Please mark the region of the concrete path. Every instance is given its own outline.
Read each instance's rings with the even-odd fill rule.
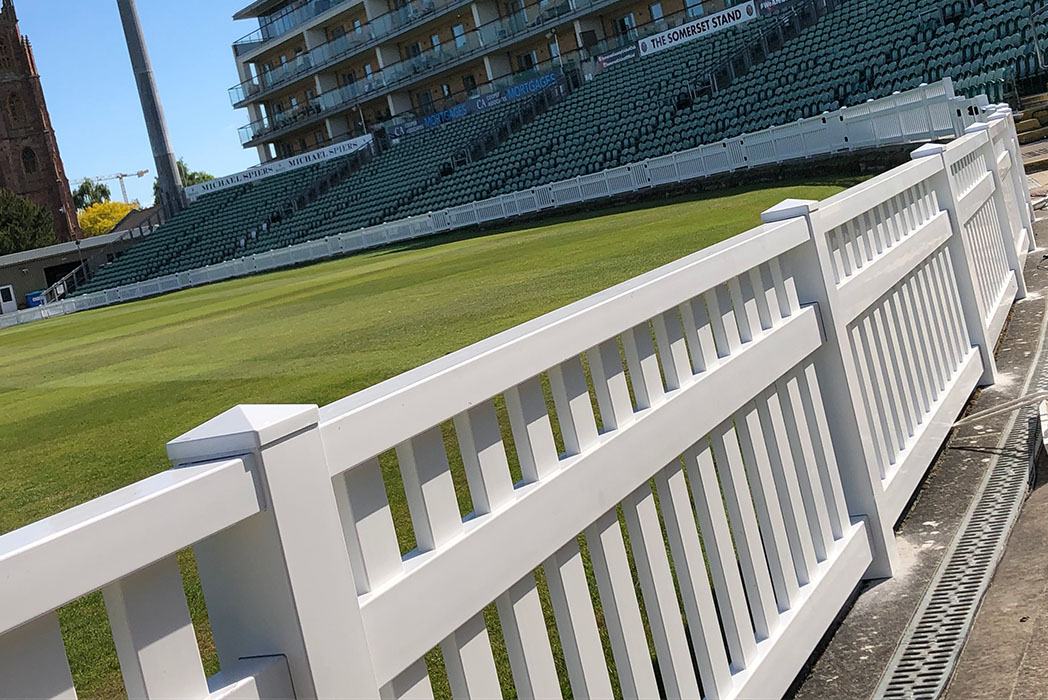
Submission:
[[[792,694],[799,699],[872,698],[893,655],[980,484],[1010,415],[1004,414],[954,431],[896,529],[903,566],[894,579],[864,584],[838,628],[830,632],[806,676],[796,683]],[[1026,275],[1030,296],[1016,304],[997,353],[1000,378],[997,384],[977,392],[967,411],[980,412],[1017,397],[1033,358],[1048,297],[1048,268],[1040,268],[1042,254],[1036,251],[1028,257]],[[1030,552],[1041,546],[1040,570],[1024,572],[1038,584],[1025,590],[1044,596],[1041,610],[1046,619],[1031,617],[1022,624],[1030,627],[1025,646],[1015,634],[1010,640],[1016,647],[1010,654],[1012,666],[1040,676],[1038,689],[1030,688],[1031,695],[1013,695],[1017,697],[1048,697],[1048,539],[1048,517],[1044,517],[1028,538]],[[986,690],[982,697],[1008,697],[1014,685],[1004,678],[990,680],[983,678],[981,669],[972,667],[969,687],[955,689],[954,698],[975,697],[974,686]],[[1048,241],[1048,219],[1035,225],[1038,241]],[[1021,594],[1002,592],[1001,609],[1015,616],[1006,602]],[[984,661],[978,649],[961,655],[974,657],[976,664]],[[1044,489],[1045,511],[1048,515],[1048,489]],[[1038,645],[1039,660],[1029,649]],[[1000,589],[1009,587],[994,580],[993,586]],[[1022,556],[1008,549],[1005,557]],[[1032,564],[1020,562],[1015,566],[1033,568]],[[998,643],[992,637],[986,645]]]

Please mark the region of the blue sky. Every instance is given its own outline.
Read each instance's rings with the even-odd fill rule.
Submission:
[[[148,177],[126,180],[130,197],[150,205],[155,169],[115,0],[15,0],[21,31],[30,38],[68,179],[150,169]],[[219,177],[257,164],[256,152],[242,149],[235,130],[248,121],[246,110],[232,110],[226,90],[238,80],[230,44],[258,26],[251,21],[232,21],[232,14],[249,0],[137,0],[138,9],[175,152],[195,170],[205,170]],[[118,182],[108,183],[115,198],[120,198]]]

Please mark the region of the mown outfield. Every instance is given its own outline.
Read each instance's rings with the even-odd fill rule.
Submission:
[[[302,268],[218,284],[162,297],[0,331],[0,532],[6,532],[167,468],[165,442],[237,403],[327,403],[516,324],[759,224],[759,212],[786,197],[822,199],[847,187],[852,181],[818,180],[603,211],[585,218],[560,219],[468,237],[446,237]],[[124,693],[100,594],[67,605],[60,616],[80,698],[113,698]],[[190,603],[209,673],[218,670],[190,554],[181,558]],[[401,533],[408,518],[402,494],[389,493]]]

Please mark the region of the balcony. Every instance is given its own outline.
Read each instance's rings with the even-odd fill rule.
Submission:
[[[405,6],[380,16],[363,25],[356,32],[348,33],[299,56],[293,61],[230,88],[229,93],[232,105],[237,108],[243,107],[248,100],[256,99],[265,93],[290,83],[391,37],[398,32],[427,19],[433,18],[437,13],[469,4],[470,0],[414,0]]]
[[[285,34],[335,7],[348,4],[357,0],[311,0],[291,5],[278,15],[271,16],[264,21],[260,20],[260,28],[236,41],[233,46],[235,53],[239,56],[254,50],[269,41]]]
[[[514,16],[486,24],[459,37],[455,41],[386,67],[359,81],[321,94],[294,110],[251,122],[238,130],[242,146],[257,145],[260,139],[275,137],[313,121],[323,114],[352,106],[366,100],[380,96],[400,85],[410,83],[450,65],[490,51],[499,46],[542,31],[549,26],[562,23],[593,9],[612,4],[620,0],[566,0],[560,4],[543,7],[535,5]]]

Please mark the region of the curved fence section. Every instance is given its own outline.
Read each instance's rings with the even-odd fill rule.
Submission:
[[[0,599],[19,603],[0,606],[0,687],[19,697],[75,697],[55,609],[101,588],[129,695],[136,697],[432,697],[438,680],[455,696],[602,697],[775,697],[784,694],[863,578],[891,576],[899,566],[893,529],[974,388],[997,378],[993,354],[1009,305],[1024,289],[1019,253],[1033,246],[1025,206],[1017,206],[1009,119],[1001,111],[948,145],[923,145],[909,162],[822,202],[787,200],[763,214],[766,224],[328,405],[238,406],[167,444],[174,469],[0,537]],[[222,672],[205,680],[174,554],[193,546]]]

